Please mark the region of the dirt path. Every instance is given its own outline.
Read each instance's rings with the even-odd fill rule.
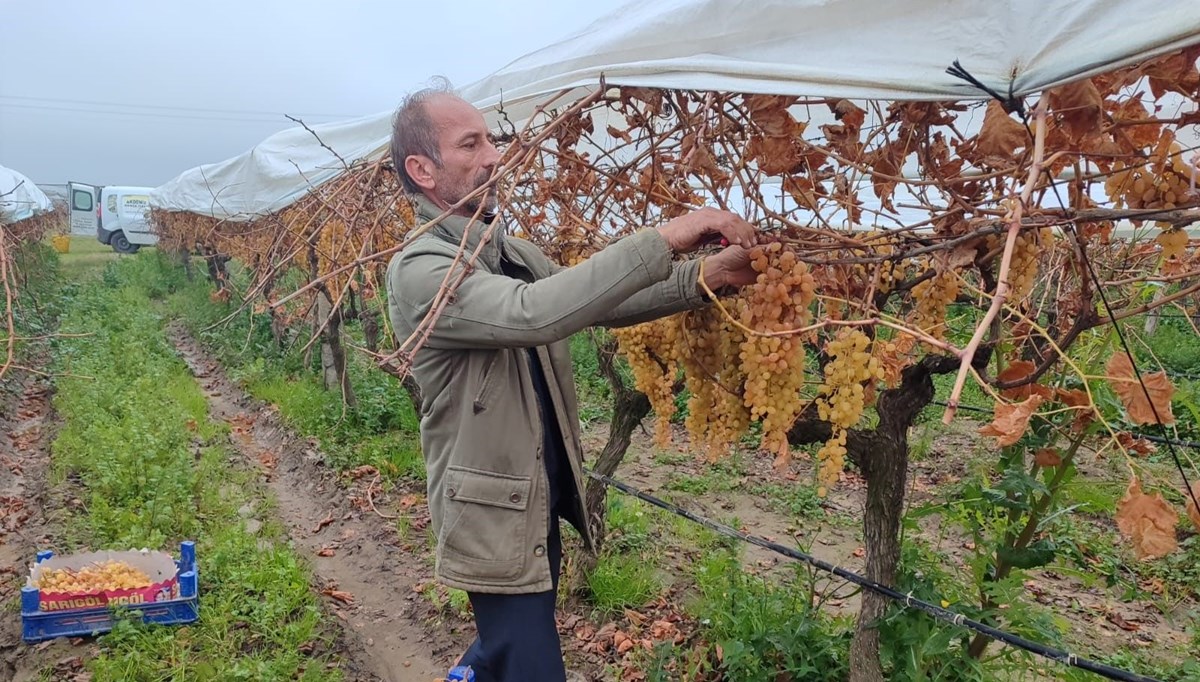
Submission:
[[[22,642],[19,610],[20,591],[37,550],[51,547],[52,510],[62,508],[63,504],[80,504],[79,500],[52,500],[48,484],[53,413],[50,401],[52,388],[49,378],[29,374],[11,381],[12,394],[0,394],[0,597],[6,615],[0,622],[0,680],[19,682],[48,679],[74,681],[90,651],[62,639],[28,646]],[[47,358],[41,357],[38,362],[45,364]]]
[[[364,501],[365,489],[354,495],[324,464],[315,444],[290,432],[273,409],[247,396],[179,325],[168,329],[170,339],[199,382],[209,401],[211,417],[231,425],[231,441],[251,466],[259,467],[276,503],[275,513],[284,524],[297,549],[313,566],[315,589],[324,593],[328,611],[344,622],[341,647],[347,658],[347,680],[381,680],[400,682],[434,679],[444,674],[460,648],[456,638],[433,638],[421,622],[429,606],[414,589],[429,581],[431,570],[420,550],[405,546],[394,525],[370,509],[376,503],[382,513],[392,514],[378,502]],[[245,510],[249,518],[262,510]]]

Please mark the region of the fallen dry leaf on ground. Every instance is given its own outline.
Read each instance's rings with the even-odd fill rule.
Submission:
[[[354,601],[353,595],[347,592],[331,588],[322,589],[322,594],[349,605],[353,605]]]

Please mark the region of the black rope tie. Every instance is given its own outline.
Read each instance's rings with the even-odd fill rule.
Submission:
[[[974,631],[1009,645],[1062,664],[1090,671],[1106,678],[1123,682],[1160,682],[1159,680],[1102,664],[1066,651],[1046,646],[993,627],[915,597],[910,593],[904,594],[863,576],[787,546],[733,528],[725,524],[701,516],[607,476],[585,469],[588,476],[637,499],[706,527],[723,536],[758,546],[791,559],[803,562],[821,571],[835,575],[851,583],[923,612],[942,622]]]
[[[957,58],[950,67],[945,70],[947,74],[965,81],[980,90],[986,93],[1000,103],[1007,114],[1016,113],[1025,119],[1025,111],[1023,99],[1014,94],[1014,81],[1010,80],[1008,92],[1005,96],[977,79],[962,66]]]

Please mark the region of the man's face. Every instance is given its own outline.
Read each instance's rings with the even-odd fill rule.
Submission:
[[[472,105],[457,97],[446,95],[434,98],[426,103],[426,112],[433,123],[437,134],[442,163],[440,168],[435,167],[432,171],[434,181],[433,194],[448,207],[455,204],[488,181],[501,156],[489,138],[489,132],[483,117]],[[458,213],[473,217],[482,204],[484,214],[495,214],[497,201],[496,190],[493,186],[486,194],[475,197],[461,207]]]

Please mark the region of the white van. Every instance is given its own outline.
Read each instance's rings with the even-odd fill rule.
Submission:
[[[99,242],[110,246],[119,253],[135,253],[141,246],[157,244],[159,238],[151,229],[148,218],[150,187],[116,186],[97,187],[81,183],[71,182],[69,186],[72,232],[94,232]]]

